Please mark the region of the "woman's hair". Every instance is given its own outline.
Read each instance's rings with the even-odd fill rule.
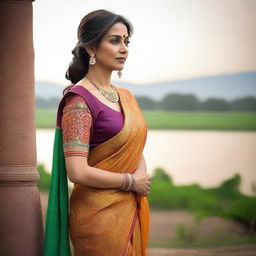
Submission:
[[[133,27],[131,23],[127,19],[120,15],[115,14],[109,11],[103,9],[99,9],[91,12],[84,16],[81,21],[78,27],[77,33],[78,41],[74,49],[72,50],[73,58],[65,74],[65,78],[71,81],[71,84],[63,90],[63,95],[75,84],[83,78],[87,74],[89,67],[89,60],[90,56],[86,51],[85,47],[94,47],[97,49],[103,37],[107,32],[111,26],[117,23],[123,23],[126,27],[130,37],[133,33]]]

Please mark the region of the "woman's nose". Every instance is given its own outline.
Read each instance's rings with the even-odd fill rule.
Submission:
[[[127,53],[128,51],[128,46],[124,43],[123,43],[121,48],[120,51],[122,53]]]

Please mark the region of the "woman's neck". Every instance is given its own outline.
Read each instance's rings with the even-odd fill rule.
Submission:
[[[101,66],[92,66],[94,67],[89,67],[89,70],[85,77],[86,78],[87,76],[90,82],[90,80],[94,83],[99,87],[104,90],[108,90],[111,89],[110,86],[110,82],[112,71],[113,70],[108,70],[101,68],[99,67]]]

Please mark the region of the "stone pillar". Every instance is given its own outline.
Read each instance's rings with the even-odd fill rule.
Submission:
[[[43,238],[43,224],[40,198],[37,186],[39,179],[39,175],[37,171],[35,121],[35,103],[34,70],[33,26],[32,11],[33,11],[32,0],[1,0],[0,3],[0,255],[21,256],[38,256],[42,255]]]

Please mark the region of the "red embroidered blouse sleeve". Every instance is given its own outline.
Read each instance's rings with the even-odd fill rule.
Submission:
[[[67,98],[66,104],[63,109],[63,113],[61,119],[61,123],[63,139],[63,148],[65,157],[72,156],[76,156],[74,155],[88,157],[90,136],[90,132],[92,124],[92,116],[89,108],[87,104],[83,98],[79,95],[72,95]]]

